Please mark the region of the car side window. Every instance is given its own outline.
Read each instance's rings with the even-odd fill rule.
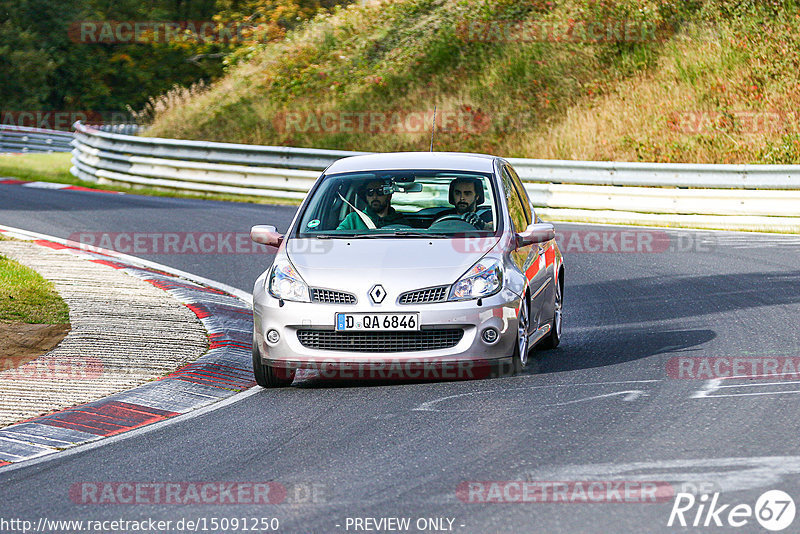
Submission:
[[[510,175],[512,181],[522,202],[523,208],[525,212],[528,225],[531,224],[534,218],[531,210],[529,198],[519,177],[514,169],[509,166],[504,167]]]
[[[522,232],[528,227],[526,212],[523,201],[521,200],[511,177],[505,166],[502,166],[502,180],[504,188],[504,192],[509,210],[509,213],[516,232]]]

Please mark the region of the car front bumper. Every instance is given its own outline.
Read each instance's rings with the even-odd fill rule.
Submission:
[[[508,289],[482,300],[480,307],[477,300],[407,305],[395,305],[387,303],[379,307],[368,304],[347,305],[283,301],[283,305],[263,289],[263,277],[256,284],[253,296],[254,324],[254,341],[257,345],[263,363],[282,368],[331,369],[362,371],[380,369],[402,369],[404,373],[422,371],[421,379],[429,371],[432,377],[448,378],[447,369],[459,376],[476,366],[506,361],[513,354],[516,343],[520,297]],[[308,347],[302,343],[297,332],[320,332],[327,338],[336,339],[335,322],[336,313],[414,313],[419,313],[420,331],[450,330],[459,329],[464,333],[452,347],[427,350],[384,351],[348,350],[345,335],[341,345],[331,350]],[[481,333],[488,328],[494,328],[499,334],[496,341],[488,343],[481,338]],[[280,335],[277,342],[267,341],[267,332],[274,330]]]

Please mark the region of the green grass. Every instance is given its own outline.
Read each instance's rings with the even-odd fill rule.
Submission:
[[[270,198],[266,197],[212,193],[176,191],[172,189],[135,186],[131,187],[125,185],[90,182],[78,179],[69,172],[71,166],[70,153],[51,153],[45,154],[0,155],[0,177],[4,177],[32,181],[40,181],[69,184],[88,188],[137,194],[151,196],[181,198],[200,198],[209,200],[242,202],[264,204],[299,205],[300,200]]]
[[[24,180],[34,181],[38,180],[78,185],[80,181],[69,173],[71,153],[33,153],[21,155],[0,155],[0,177],[9,177]]]
[[[18,322],[36,324],[64,324],[69,322],[68,307],[56,292],[52,283],[46,280],[33,270],[5,257],[0,254],[0,322]]]

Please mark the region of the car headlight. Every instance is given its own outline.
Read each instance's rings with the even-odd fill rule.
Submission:
[[[499,292],[503,284],[503,271],[501,261],[495,258],[483,258],[470,268],[453,286],[450,293],[449,300],[461,300],[483,298]]]
[[[286,259],[276,261],[267,280],[267,290],[273,297],[285,300],[303,302],[310,302],[308,287],[301,277],[296,271],[293,265]]]

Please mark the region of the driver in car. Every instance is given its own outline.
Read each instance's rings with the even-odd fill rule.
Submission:
[[[480,179],[464,177],[459,177],[452,181],[449,188],[449,202],[454,205],[454,209],[445,211],[442,215],[453,214],[459,216],[466,222],[479,230],[493,230],[493,223],[484,221],[476,212],[477,206],[481,205],[484,201],[484,196],[483,187]]]
[[[391,187],[378,180],[369,182],[359,190],[358,195],[366,201],[367,206],[365,212],[376,228],[381,228],[388,225],[402,225],[411,226],[403,215],[397,212],[391,205]],[[338,226],[336,230],[365,230],[369,229],[362,216],[359,212],[353,211],[346,216]]]

